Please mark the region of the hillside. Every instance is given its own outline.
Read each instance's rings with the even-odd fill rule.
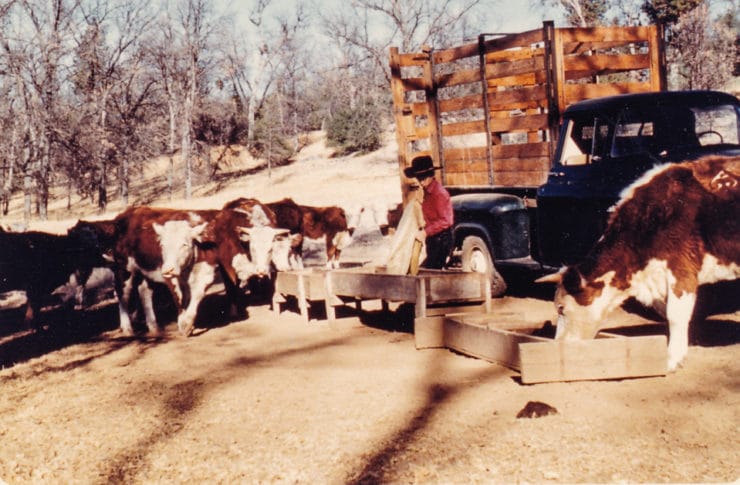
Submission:
[[[395,143],[392,128],[386,134],[386,144],[380,149],[369,154],[335,157],[332,149],[327,147],[324,133],[319,131],[306,134],[306,144],[289,163],[269,168],[265,160],[255,159],[244,148],[236,147],[214,149],[211,158],[219,160],[215,178],[206,181],[207,167],[197,166],[192,199],[184,199],[184,187],[181,161],[175,158],[177,169],[175,198],[169,200],[167,188],[168,158],[162,157],[152,160],[141,173],[133,174],[130,186],[130,204],[142,204],[165,207],[201,209],[221,207],[225,202],[238,197],[253,197],[265,202],[291,197],[299,203],[310,205],[339,205],[345,208],[350,216],[357,214],[361,207],[383,210],[399,202],[401,198]],[[63,232],[79,218],[96,219],[113,217],[124,208],[115,187],[111,185],[109,195],[111,200],[106,213],[101,214],[90,199],[81,200],[79,196],[72,196],[69,211],[66,189],[57,187],[52,193],[47,222],[33,218],[27,228],[52,232]],[[17,194],[12,200],[8,216],[0,217],[0,223],[12,227],[23,227],[23,194]]]

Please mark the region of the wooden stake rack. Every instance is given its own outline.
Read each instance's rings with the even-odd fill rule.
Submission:
[[[611,379],[665,375],[667,371],[667,341],[664,335],[628,337],[602,332],[594,340],[568,341],[552,339],[531,335],[538,325],[530,323],[519,323],[515,320],[491,313],[467,313],[428,316],[415,319],[415,341],[417,349],[436,348],[449,348],[464,354],[504,365],[520,372],[522,383],[528,384],[548,382]]]
[[[425,317],[429,306],[447,304],[454,306],[446,308],[447,312],[454,311],[455,304],[482,302],[485,311],[490,311],[490,282],[484,274],[451,270],[421,270],[417,276],[389,274],[385,272],[383,267],[358,267],[343,269],[329,270],[314,268],[297,271],[278,272],[276,280],[272,307],[279,313],[281,303],[286,295],[295,296],[298,302],[299,310],[304,319],[308,320],[309,306],[311,301],[325,301],[327,320],[334,320],[336,316],[335,307],[346,304],[341,297],[348,297],[356,303],[359,309],[363,300],[381,300],[385,309],[388,302],[402,302],[415,304],[415,317]]]

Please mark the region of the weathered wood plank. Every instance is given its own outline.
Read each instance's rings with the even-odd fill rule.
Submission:
[[[476,82],[480,83],[481,77],[480,69],[473,69],[459,70],[453,73],[440,75],[436,77],[435,81],[440,89],[441,88],[449,87]]]
[[[489,107],[491,110],[502,109],[514,109],[509,106],[516,105],[521,105],[521,103],[527,103],[539,106],[546,107],[547,99],[546,87],[541,85],[522,87],[518,89],[511,89],[499,91],[489,92],[488,97]]]
[[[650,65],[650,59],[648,55],[635,55],[624,54],[620,55],[603,55],[581,56],[568,56],[564,59],[566,75],[567,78],[570,71],[579,71],[587,73],[591,75],[600,75],[619,72],[642,69],[647,69]]]
[[[441,113],[456,111],[467,109],[483,109],[483,102],[482,97],[479,93],[475,95],[465,96],[441,100],[438,102],[440,114]]]
[[[547,113],[542,114],[513,116],[509,118],[491,118],[490,123],[491,132],[529,131],[538,130],[544,130],[548,128],[549,119]]]
[[[564,43],[603,42],[624,41],[637,42],[647,40],[650,34],[650,27],[644,26],[636,26],[632,27],[624,26],[618,27],[591,27],[585,28],[581,27],[565,28],[559,28],[557,29],[561,34]]]
[[[535,142],[533,143],[498,145],[493,146],[492,151],[494,158],[518,158],[541,157],[549,157],[549,142]]]
[[[536,344],[523,342],[519,345],[522,383],[532,383],[562,381],[607,379],[665,375],[667,371],[667,351],[666,338],[663,334],[654,336],[602,338],[578,341],[573,340],[540,342]]]
[[[624,83],[596,84],[566,84],[562,90],[567,100],[567,105],[584,99],[630,93],[648,92],[652,90],[649,83],[629,82]]]
[[[520,363],[519,344],[525,342],[538,342],[546,339],[503,329],[495,329],[463,323],[455,319],[449,318],[443,321],[443,331],[445,347],[488,361],[497,363],[516,370],[520,370]]]

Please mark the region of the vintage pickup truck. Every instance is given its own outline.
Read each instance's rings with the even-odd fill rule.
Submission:
[[[555,28],[553,22],[545,22],[542,28],[517,34],[481,34],[476,42],[438,50],[426,47],[419,52],[403,53],[390,49],[391,84],[402,189],[408,184],[402,172],[416,155],[430,155],[442,169],[437,176],[454,197],[456,250],[452,262],[464,269],[491,273],[492,294],[503,294],[507,286],[499,271],[512,268],[546,272],[582,259],[606,226],[609,211],[623,189],[655,164],[690,160],[706,154],[739,154],[740,101],[729,94],[711,91],[667,92],[663,32],[660,26],[580,28]]]
[[[532,204],[525,197],[503,193],[460,190],[453,198],[455,214],[455,238],[461,265],[467,269],[492,272],[494,267],[524,267],[538,271],[550,271],[582,259],[605,228],[611,207],[617,202],[621,191],[648,169],[659,164],[691,160],[709,154],[740,156],[740,100],[728,94],[712,91],[679,91],[620,95],[578,102],[565,110],[557,146],[547,181],[536,190]]]

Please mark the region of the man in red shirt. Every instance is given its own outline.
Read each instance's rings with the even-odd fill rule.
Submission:
[[[421,267],[433,269],[440,269],[444,267],[453,247],[453,210],[449,193],[434,176],[434,170],[442,168],[433,166],[433,162],[430,156],[420,156],[413,159],[411,167],[404,168],[404,174],[410,178],[417,178],[424,191],[424,196],[422,204],[422,211],[425,222],[425,227],[421,228],[417,238],[422,239],[426,238],[426,248],[427,256]]]

